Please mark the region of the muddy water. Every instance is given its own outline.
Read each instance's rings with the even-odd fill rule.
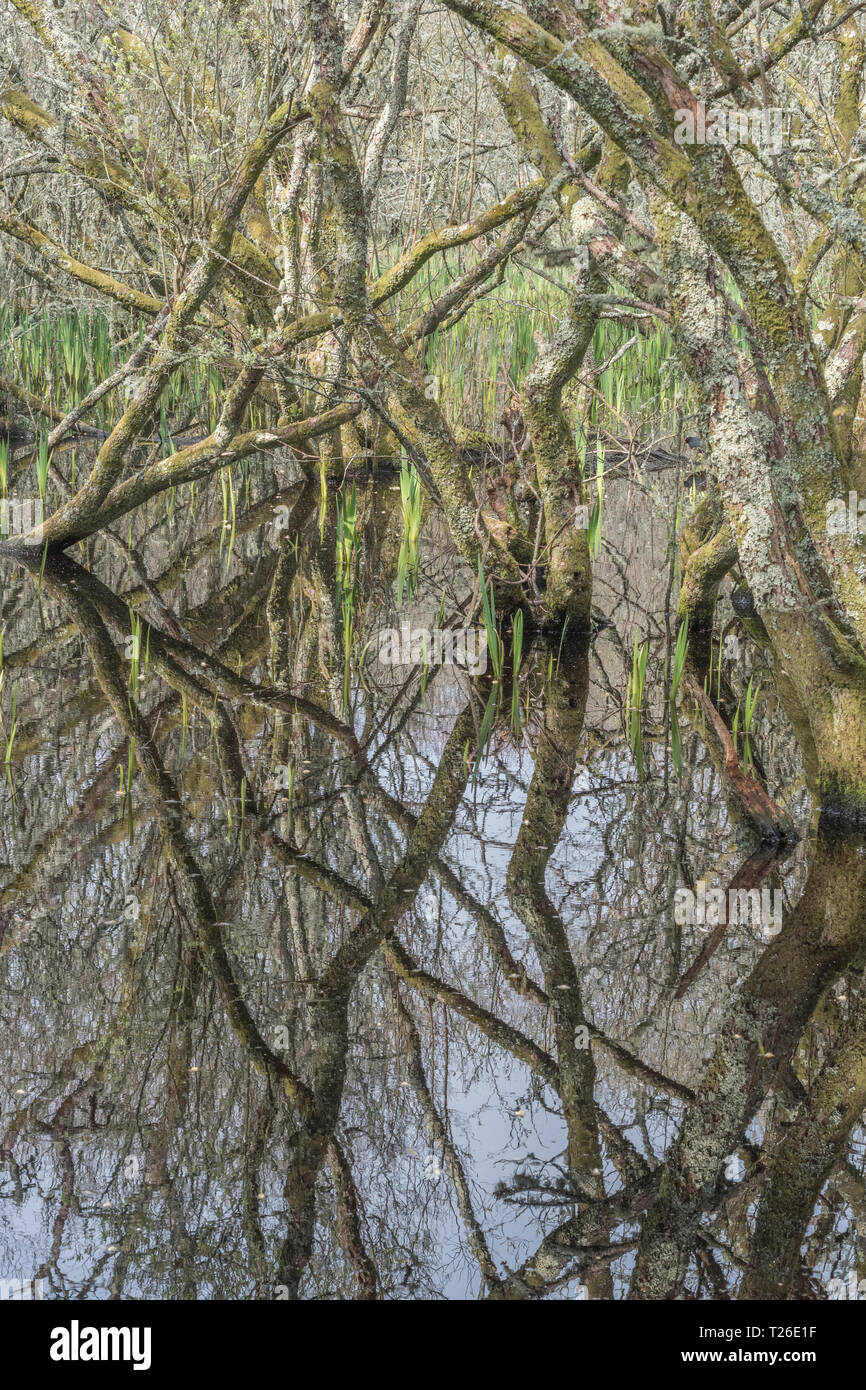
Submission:
[[[340,570],[338,509],[300,485],[290,460],[258,460],[244,476],[176,497],[35,575],[2,561],[4,769],[0,853],[0,1276],[42,1282],[44,1298],[682,1298],[851,1296],[864,1267],[862,866],[860,845],[828,841],[815,830],[801,755],[763,658],[723,599],[712,657],[692,652],[695,676],[742,738],[746,688],[758,689],[749,753],[796,832],[781,850],[762,848],[729,788],[695,700],[679,700],[680,767],[673,757],[668,687],[676,628],[673,529],[680,497],[674,474],[618,480],[606,491],[592,636],[524,646],[515,702],[509,636],[499,696],[487,672],[413,661],[412,635],[442,625],[480,630],[471,577],[456,562],[436,513],[425,512],[417,578],[398,606],[400,491],[386,478],[357,490],[358,532]],[[649,642],[638,761],[626,706],[635,636]],[[381,634],[407,628],[410,646],[386,647]]]

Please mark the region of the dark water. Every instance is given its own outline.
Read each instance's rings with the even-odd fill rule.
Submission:
[[[394,483],[359,488],[352,604],[338,575],[336,505],[294,482],[290,461],[263,460],[233,479],[235,526],[216,483],[101,537],[40,575],[2,561],[4,748],[16,717],[2,799],[0,922],[0,1277],[44,1281],[45,1298],[724,1298],[849,1296],[864,1275],[864,861],[860,844],[828,840],[815,829],[800,753],[759,648],[735,625],[718,674],[718,639],[733,617],[725,598],[707,687],[730,724],[751,680],[759,693],[749,741],[769,791],[796,829],[781,851],[761,846],[730,791],[695,700],[680,697],[681,771],[673,759],[667,683],[676,631],[672,536],[678,499],[674,475],[612,484],[605,502],[592,638],[525,645],[513,718],[510,642],[500,704],[490,725],[491,673],[379,662],[381,629],[468,624],[474,580],[453,557],[437,515],[425,513],[418,592],[396,606],[401,501]],[[682,919],[683,888],[699,901],[728,886],[763,892],[771,914],[723,925]],[[625,710],[635,635],[649,638],[640,769]],[[136,647],[130,603],[155,627]],[[351,615],[347,712],[344,618]]]

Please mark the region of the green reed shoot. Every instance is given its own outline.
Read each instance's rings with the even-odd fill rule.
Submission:
[[[16,680],[13,687],[9,728],[5,744],[4,762],[7,766],[11,763],[17,726],[18,681]],[[0,690],[2,690],[2,675],[0,675]]]
[[[648,639],[639,644],[636,634],[634,642],[632,668],[627,691],[626,713],[629,745],[637,763],[639,779],[644,778],[642,715],[648,647]]]
[[[410,599],[417,592],[419,569],[418,543],[420,534],[422,507],[422,491],[420,477],[414,465],[409,465],[404,455],[401,464],[400,486],[403,532],[398,560],[397,587],[397,605],[401,606],[404,587],[407,583]]]
[[[511,722],[515,734],[519,734],[521,725],[519,683],[519,675],[522,663],[524,622],[523,624],[523,611],[518,609],[514,616],[512,634],[512,699]]]
[[[753,678],[750,678],[745,696],[744,719],[743,727],[744,735],[743,764],[746,772],[750,771],[753,766],[753,762],[750,737],[752,723],[760,687],[760,682],[753,689]]]
[[[324,457],[320,461],[319,475],[320,483],[319,532],[320,530],[320,543],[324,542],[324,534],[325,522],[327,511],[328,489],[326,465]]]
[[[599,478],[597,494],[590,511],[588,523],[588,543],[591,560],[596,561],[600,552],[602,541],[603,492]]]
[[[141,625],[141,617],[130,608],[130,619],[131,635],[127,643],[127,649],[130,666],[128,677],[128,688],[130,697],[133,703],[138,702],[140,667]]]
[[[50,456],[45,438],[40,436],[38,446],[36,462],[37,481],[40,498],[44,505],[46,495],[47,481],[50,464]]]
[[[675,647],[671,679],[670,698],[673,702],[676,698],[686,661],[688,649],[688,617],[686,616],[682,621],[678,632]]]
[[[222,509],[222,516],[219,551],[221,557],[222,556],[225,540],[225,531],[230,528],[230,524],[228,520],[228,491],[226,474],[227,470],[225,468],[220,470],[219,477],[221,493]]]
[[[357,546],[357,501],[356,486],[353,482],[351,490],[344,499],[339,493],[336,500],[337,521],[336,526],[336,561],[337,579],[339,583],[343,583],[350,577]]]
[[[492,579],[488,585],[484,575],[483,563],[480,559],[478,572],[482,607],[482,614],[487,642],[487,646],[495,681],[501,681],[503,670],[503,644],[496,623],[495,601]]]
[[[669,700],[672,757],[675,771],[678,777],[682,775],[682,744],[677,711],[676,699],[686,660],[688,647],[688,616],[681,623],[676,640],[671,678]]]
[[[228,468],[228,489],[231,519],[229,525],[229,535],[224,574],[228,572],[232,557],[236,533],[236,497],[231,470]]]
[[[351,654],[354,636],[354,630],[355,588],[354,584],[349,584],[342,590],[342,633],[344,662],[343,679],[343,705],[344,711],[348,711],[349,707],[351,664]]]
[[[499,689],[496,683],[490,693],[484,713],[479,733],[477,754],[473,768],[472,783],[473,789],[476,784],[478,772],[487,747],[489,743],[499,706]]]
[[[127,775],[125,791],[124,808],[127,818],[127,823],[130,840],[134,835],[134,823],[132,797],[132,793],[135,763],[135,752],[136,742],[134,736],[130,741],[127,766]],[[121,784],[123,779],[121,775]]]

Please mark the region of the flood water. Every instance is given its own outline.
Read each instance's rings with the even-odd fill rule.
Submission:
[[[438,515],[425,504],[416,575],[402,571],[399,479],[356,480],[357,524],[346,542],[350,484],[323,501],[287,458],[263,458],[190,496],[188,488],[34,573],[2,559],[4,775],[0,781],[0,1266],[10,1279],[43,1280],[45,1299],[829,1298],[850,1296],[866,1273],[863,846],[816,827],[800,751],[762,650],[737,621],[725,591],[711,649],[689,660],[792,827],[784,846],[763,845],[739,808],[697,698],[680,693],[677,754],[668,693],[677,631],[674,529],[687,482],[671,471],[613,478],[605,493],[591,635],[524,643],[515,692],[511,637],[505,636],[503,674],[417,660],[412,635],[441,626],[483,632],[475,578],[456,559]],[[649,641],[636,739],[629,688],[636,638]],[[410,644],[383,645],[382,632],[406,628]]]

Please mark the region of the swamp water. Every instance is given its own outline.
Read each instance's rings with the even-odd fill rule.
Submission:
[[[760,844],[730,791],[698,698],[669,699],[677,636],[674,528],[683,488],[673,473],[613,479],[605,490],[591,637],[522,644],[516,678],[512,634],[502,630],[502,680],[460,665],[379,661],[383,629],[483,628],[476,578],[457,563],[437,514],[425,507],[417,554],[406,556],[400,486],[383,478],[321,499],[318,485],[298,483],[290,461],[263,459],[190,495],[188,489],[33,573],[2,559],[4,777],[0,782],[0,1267],[11,1279],[40,1280],[43,1298],[645,1298],[672,1279],[680,1297],[852,1297],[866,1271],[864,1188],[866,863],[859,842],[832,840],[814,827],[801,756],[764,659],[723,600],[713,644],[694,667],[795,831],[783,849]]]

